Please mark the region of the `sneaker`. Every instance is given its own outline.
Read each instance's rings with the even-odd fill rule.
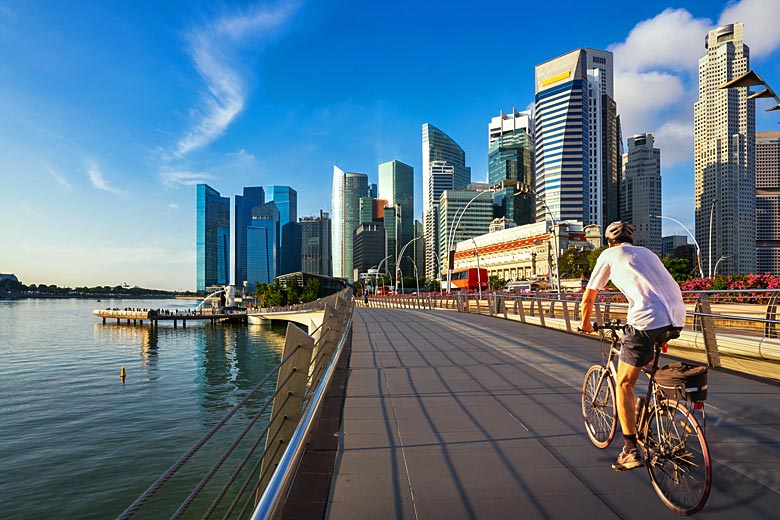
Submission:
[[[626,452],[624,448],[617,457],[616,461],[612,463],[612,468],[617,471],[622,471],[644,466],[639,450],[636,448]]]

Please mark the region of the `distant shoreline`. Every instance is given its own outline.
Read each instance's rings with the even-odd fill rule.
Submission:
[[[34,299],[74,299],[91,300],[130,299],[203,299],[198,297],[170,295],[65,295],[43,294],[30,294],[16,295],[13,294],[9,295],[0,295],[0,300],[4,299],[11,300]]]

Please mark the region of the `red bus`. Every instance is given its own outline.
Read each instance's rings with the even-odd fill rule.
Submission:
[[[469,268],[452,272],[452,278],[451,276],[452,289],[460,291],[478,291],[480,288],[485,291],[488,289],[488,275],[486,269]]]

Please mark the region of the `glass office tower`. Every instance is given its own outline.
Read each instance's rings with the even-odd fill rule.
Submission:
[[[265,194],[262,187],[243,187],[243,195],[235,195],[234,228],[234,238],[235,242],[234,247],[234,282],[237,287],[241,287],[247,279],[247,228],[251,225],[253,209],[265,203]]]
[[[423,211],[422,210],[426,252],[426,264],[425,268],[426,276],[430,279],[435,278],[435,270],[437,265],[436,252],[439,248],[437,228],[438,216],[436,210],[440,199],[434,192],[434,183],[431,178],[440,167],[433,168],[434,161],[439,164],[443,163],[452,168],[452,175],[453,187],[445,189],[466,189],[471,181],[471,168],[466,166],[465,152],[454,140],[441,130],[428,123],[422,125]]]
[[[196,185],[197,208],[196,221],[196,289],[203,292],[209,287],[217,285],[225,285],[229,284],[230,224],[230,198],[221,196],[217,191],[205,184]]]
[[[302,258],[302,269],[304,273],[332,276],[331,245],[331,221],[328,214],[320,210],[320,215],[301,218],[299,222],[301,238]]]
[[[397,256],[404,245],[414,238],[414,168],[399,161],[395,160],[379,164],[379,197],[388,201],[388,204],[398,208],[396,213],[399,227],[397,233],[396,248],[387,252]],[[407,259],[402,259],[402,271],[406,273],[413,271],[413,262]],[[385,226],[389,225],[385,221]]]
[[[275,202],[280,214],[280,235],[279,274],[284,274],[301,271],[301,257],[299,229],[297,222],[297,191],[288,186],[270,185],[268,189],[269,201]]]
[[[270,284],[279,274],[277,269],[279,249],[280,213],[274,202],[269,202],[253,209],[251,225],[247,229],[247,282],[248,290],[253,290],[257,283]]]
[[[361,173],[346,173],[334,165],[332,192],[332,241],[333,277],[346,278],[349,283],[353,283],[353,241],[351,240],[353,232],[360,223],[360,198],[368,196],[369,192],[368,175]]]

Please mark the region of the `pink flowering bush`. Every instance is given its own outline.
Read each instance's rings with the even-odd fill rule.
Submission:
[[[682,291],[723,290],[742,290],[757,289],[758,291],[754,293],[731,294],[727,293],[711,295],[713,300],[741,303],[764,303],[768,296],[760,290],[767,289],[780,289],[780,277],[767,274],[750,274],[746,275],[739,275],[717,276],[713,278],[691,278],[680,284]]]

